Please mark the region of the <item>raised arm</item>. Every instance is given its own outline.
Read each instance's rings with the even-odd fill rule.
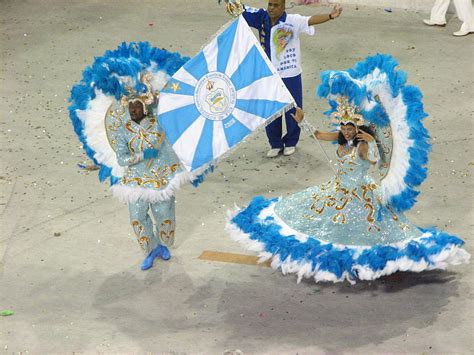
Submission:
[[[379,155],[377,145],[375,139],[369,134],[363,131],[359,131],[357,137],[360,141],[358,150],[361,158],[365,160],[372,164],[376,164],[379,159]]]
[[[340,5],[335,5],[330,14],[320,14],[311,16],[308,21],[308,25],[310,26],[324,23],[328,21],[336,18],[340,16],[342,12],[342,7],[338,6]]]
[[[263,10],[244,5],[242,5],[242,12],[241,13],[243,17],[246,21],[249,26],[258,29],[261,27],[262,23],[262,16]]]
[[[337,141],[338,139],[339,133],[337,132],[323,132],[316,130],[314,133],[317,139],[325,141]]]
[[[329,141],[336,141],[338,138],[339,133],[337,132],[323,132],[316,130],[315,129],[312,133],[313,136],[320,140]],[[297,106],[295,114],[291,114],[292,116],[298,123],[299,124],[303,121],[304,117],[304,113],[302,109],[298,107]]]
[[[263,10],[244,5],[240,0],[222,0],[218,0],[219,5],[223,1],[224,1],[227,13],[234,17],[238,17],[241,13],[249,26],[258,29],[260,28],[262,20],[262,14]]]

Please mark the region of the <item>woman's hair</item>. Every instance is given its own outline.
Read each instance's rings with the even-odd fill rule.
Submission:
[[[358,126],[358,129],[363,131],[371,135],[375,140],[375,134],[371,128],[367,126],[363,125],[362,126]],[[344,145],[348,142],[347,141],[341,131],[339,131],[338,140],[338,144],[340,145]],[[353,141],[353,145],[356,146],[358,145],[359,141],[359,140],[356,136]],[[347,123],[346,125],[351,125],[355,127],[355,125],[351,123]]]

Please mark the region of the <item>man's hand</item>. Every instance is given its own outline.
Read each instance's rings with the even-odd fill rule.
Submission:
[[[291,113],[291,115],[299,124],[304,118],[304,114],[303,110],[299,107],[297,107],[296,110],[295,114]]]
[[[240,0],[224,0],[226,8],[227,13],[235,17],[239,16],[244,10],[243,6]],[[222,0],[218,0],[219,5],[220,4]]]
[[[330,14],[320,14],[311,16],[308,21],[308,25],[311,26],[321,24],[327,22],[340,16],[342,12],[342,7],[339,5],[335,5],[332,10]]]
[[[343,9],[342,8],[340,5],[335,5],[332,10],[330,14],[331,18],[334,19],[340,16],[342,12]]]

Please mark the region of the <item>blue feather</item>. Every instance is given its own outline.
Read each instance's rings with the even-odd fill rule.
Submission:
[[[112,96],[118,100],[127,92],[116,76],[127,76],[138,79],[141,72],[151,66],[152,62],[156,63],[156,71],[164,70],[170,77],[183,65],[188,61],[189,57],[183,57],[178,53],[172,53],[162,49],[152,47],[148,42],[135,42],[127,43],[123,42],[114,50],[107,50],[103,56],[95,58],[93,64],[85,68],[80,82],[72,87],[70,99],[69,114],[74,130],[82,144],[87,155],[95,164],[100,165],[99,179],[102,183],[109,176],[111,184],[117,183],[119,178],[111,175],[111,167],[99,164],[95,158],[96,152],[88,145],[84,130],[84,125],[77,115],[77,111],[87,110],[90,102],[96,97],[95,90],[101,90],[104,94]],[[137,80],[133,88],[140,92],[144,91],[144,85]]]

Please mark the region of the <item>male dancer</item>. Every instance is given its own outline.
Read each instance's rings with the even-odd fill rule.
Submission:
[[[146,256],[141,266],[142,271],[152,267],[155,258],[170,259],[170,252],[163,242],[171,244],[174,238],[175,220],[175,196],[165,196],[158,198],[161,192],[168,187],[168,181],[176,173],[179,166],[167,145],[164,135],[150,109],[146,106],[150,104],[145,97],[136,96],[131,98],[124,98],[124,102],[128,108],[128,112],[123,110],[119,122],[122,122],[115,137],[116,143],[115,147],[118,164],[127,168],[126,173],[117,186],[112,187],[114,194],[120,195],[125,192],[129,207],[130,221],[139,244]],[[155,222],[155,227],[149,214],[153,215]]]

